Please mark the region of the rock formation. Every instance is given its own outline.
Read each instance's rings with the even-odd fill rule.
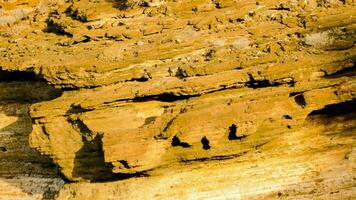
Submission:
[[[14,72],[8,73],[2,70],[0,73],[0,200],[7,200],[30,199],[54,199],[60,188],[63,186],[64,182],[58,175],[58,169],[51,159],[45,156],[41,155],[36,151],[29,147],[29,135],[32,130],[32,121],[28,114],[28,109],[31,104],[36,102],[53,99],[60,96],[61,92],[36,79],[30,73],[18,72]]]
[[[0,3],[0,98],[2,106],[0,141],[1,172],[0,197],[12,198],[6,188],[22,184],[25,180],[13,180],[26,175],[30,178],[38,177],[37,193],[13,198],[104,199],[349,199],[356,198],[354,169],[356,121],[355,34],[355,2],[351,0],[196,0],[41,0],[11,0]],[[30,167],[11,169],[22,160],[32,163]],[[23,133],[15,136],[7,132],[9,125]],[[31,182],[22,187],[25,192],[37,187]],[[29,148],[18,150],[19,145],[29,145],[41,154]],[[11,124],[13,115],[19,116],[16,123]],[[7,148],[15,149],[8,153]]]

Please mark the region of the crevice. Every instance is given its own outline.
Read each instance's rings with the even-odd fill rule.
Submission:
[[[300,94],[296,94],[294,97],[294,100],[297,104],[303,108],[305,108],[307,104],[303,93],[298,93]]]
[[[239,136],[237,134],[237,126],[234,124],[232,124],[229,128],[229,132],[228,139],[231,140],[242,140],[242,139],[247,137],[247,135],[243,135]]]
[[[289,97],[293,97],[297,95],[304,93],[302,92],[291,92],[289,95]]]
[[[194,97],[199,97],[203,95],[209,94],[221,91],[229,90],[233,90],[241,88],[247,87],[255,89],[258,88],[273,87],[283,85],[288,85],[291,87],[293,87],[295,83],[294,80],[293,80],[282,82],[275,81],[271,82],[267,80],[259,80],[257,81],[252,78],[254,77],[250,77],[250,81],[246,82],[237,82],[233,84],[228,86],[223,84],[219,85],[219,88],[216,88],[209,90],[197,92],[193,94],[178,94],[175,92],[171,92],[167,91],[160,94],[148,95],[147,96],[143,95],[141,96],[137,95],[136,97],[132,98],[121,99],[110,102],[104,102],[104,104],[109,104],[115,102],[143,102],[152,101],[171,102],[183,100],[187,100]],[[185,78],[185,75],[183,75],[179,78]]]
[[[330,74],[325,75],[324,77],[327,78],[332,78],[349,77],[355,77],[356,75],[356,67],[354,64],[352,67],[344,68],[340,70]]]
[[[248,151],[244,151],[244,152],[234,154],[226,155],[214,156],[210,157],[206,157],[191,159],[181,159],[180,161],[184,163],[201,162],[212,161],[216,161],[227,160],[237,158],[242,156],[249,152]]]
[[[39,75],[32,71],[21,71],[5,70],[0,67],[0,82],[1,86],[0,95],[0,101],[14,101],[24,103],[32,103],[51,100],[57,98],[63,94],[63,90],[55,88],[46,81],[43,76]]]
[[[178,114],[176,115],[167,122],[167,123],[160,134],[155,136],[154,135],[154,139],[159,140],[164,140],[168,139],[168,136],[165,134],[172,125],[174,121],[178,116]]]
[[[255,89],[260,88],[273,87],[282,85],[281,83],[273,82],[272,82],[268,80],[255,80],[253,76],[251,74],[247,74],[249,75],[249,82],[248,80],[245,84],[247,87]]]
[[[168,121],[166,125],[163,129],[163,132],[165,132],[170,128],[174,121],[178,116],[177,114],[176,116],[175,116],[170,120]]]
[[[202,147],[204,150],[209,150],[211,148],[209,140],[205,137],[207,136],[205,136],[201,139]]]
[[[102,140],[103,134],[97,134],[92,140],[88,141],[86,137],[82,136],[83,145],[81,149],[75,153],[74,166],[72,173],[72,177],[93,181],[103,181],[115,179],[118,177],[112,172],[113,166],[111,163],[106,163],[104,157],[103,147]]]
[[[274,8],[272,8],[268,9],[270,10],[283,11],[291,11],[291,9],[290,8],[286,8],[282,6]]]
[[[194,97],[198,97],[202,95],[203,94],[194,94],[182,95],[178,95],[172,92],[166,92],[159,94],[155,95],[139,96],[133,97],[135,98],[130,98],[120,99],[112,101],[105,102],[102,104],[110,104],[116,102],[126,102],[124,103],[133,102],[144,102],[153,101],[168,102],[172,102],[184,100],[187,100]],[[209,93],[204,93],[206,94],[211,93],[213,92],[207,92]]]
[[[146,82],[150,79],[148,78],[143,76],[139,78],[133,78],[129,80],[124,81],[126,82],[135,82],[133,81],[138,82]]]
[[[93,89],[103,87],[101,86],[85,86],[79,87],[75,85],[71,84],[56,84],[56,85],[59,89],[60,87],[62,91],[74,91],[82,89]]]
[[[224,85],[220,85],[221,88],[216,89],[202,93],[196,94],[191,94],[179,95],[172,92],[166,92],[159,94],[155,95],[151,95],[139,97],[135,97],[132,99],[122,99],[117,101],[119,101],[143,102],[150,101],[154,100],[164,102],[172,102],[182,100],[186,100],[194,97],[198,97],[204,95],[226,90],[230,90],[237,89],[243,87],[243,86],[234,85],[228,86]],[[294,82],[293,80],[289,82],[283,83],[275,82],[271,82],[267,80],[255,80],[250,74],[250,80],[247,82],[241,82],[236,84],[243,84],[247,87],[255,89],[259,88],[272,87],[279,86],[285,84],[289,85],[290,86],[294,86]]]
[[[286,119],[291,120],[293,118],[291,116],[287,114],[288,115],[283,115],[283,118]]]
[[[124,168],[129,169],[131,168],[126,160],[120,160],[118,161]]]
[[[91,38],[90,37],[85,35],[84,37],[83,35],[84,39],[74,41],[73,44],[74,45],[82,43],[87,43],[91,41]]]
[[[260,144],[254,145],[253,144],[253,148],[256,149],[257,149],[263,146],[269,142],[265,142]]]
[[[238,18],[234,20],[237,22],[237,23],[241,23],[245,22],[245,19],[243,18]],[[229,19],[230,24],[231,23],[234,23],[234,21],[233,19]]]
[[[15,71],[5,70],[0,67],[0,82],[12,82],[16,81],[17,82],[23,81],[34,82],[46,82],[46,81],[42,76],[38,75],[31,71]]]
[[[356,116],[356,99],[346,101],[327,105],[320,109],[312,111],[308,115],[306,119],[306,124],[310,124],[314,126],[316,124],[323,127],[323,135],[330,136],[331,140],[337,139],[334,137],[351,137],[355,134],[356,128],[355,124]]]
[[[235,84],[242,84],[240,85],[233,85],[229,86],[225,85],[220,85],[218,86],[222,88],[219,88],[212,90],[194,94],[182,94],[184,95],[173,93],[175,92],[166,92],[159,94],[150,95],[144,96],[137,96],[133,98],[129,98],[116,100],[111,102],[104,102],[104,104],[109,104],[115,102],[143,102],[152,101],[169,102],[173,102],[183,100],[187,100],[191,98],[198,97],[202,96],[203,95],[209,94],[221,91],[238,89],[243,87],[244,86],[255,89],[258,88],[263,88],[273,86],[271,87],[283,85],[282,83],[275,82],[269,83],[271,82],[267,80],[263,80],[262,81],[258,81],[240,82]],[[289,82],[285,84],[287,84],[291,86],[294,84]]]
[[[88,138],[92,137],[94,135],[92,131],[86,126],[88,125],[85,125],[83,121],[77,118],[78,119],[68,119],[68,122],[74,126],[81,134],[83,137]]]
[[[83,113],[94,110],[95,109],[90,109],[82,108],[80,105],[72,104],[70,108],[67,112],[66,115],[76,114]]]
[[[1,146],[0,148],[0,152],[6,152],[8,150],[6,148]]]
[[[179,147],[187,148],[191,147],[191,145],[185,142],[181,142],[179,138],[176,136],[175,135],[172,139],[171,146],[174,147],[181,146]]]
[[[308,117],[317,116],[323,115],[324,116],[330,117],[339,115],[343,115],[351,113],[356,112],[356,99],[353,100],[335,104],[327,105],[323,108],[318,110],[315,110],[308,114]]]
[[[75,164],[72,174],[73,177],[88,180],[92,183],[102,183],[123,180],[133,178],[145,177],[149,177],[148,171],[143,171],[131,173],[112,173],[114,166],[110,163],[105,162],[104,157],[104,153],[102,147],[102,142],[98,142],[97,138],[100,137],[102,138],[102,135],[98,134],[93,140],[88,142],[83,138],[84,145],[81,150],[76,153]],[[130,169],[130,166],[126,160],[119,160],[118,162],[126,169]],[[72,181],[67,180],[66,183],[78,182],[76,181]],[[67,177],[62,177],[65,179]]]
[[[6,132],[10,133],[1,136],[0,149],[0,154],[1,158],[0,165],[0,178],[3,183],[7,183],[16,187],[19,194],[23,197],[41,197],[45,199],[49,198],[54,199],[63,185],[66,179],[61,179],[61,174],[58,167],[50,157],[42,154],[30,146],[29,141],[29,135],[33,130],[31,120],[28,114],[29,107],[33,101],[32,97],[36,97],[35,93],[34,96],[26,97],[29,99],[14,99],[10,101],[5,100],[1,106],[1,114],[10,117],[16,117],[17,119],[10,124],[7,125],[0,128],[0,132],[4,133]],[[19,87],[24,87],[26,84],[37,89],[33,81],[23,81],[11,83],[9,87],[3,91],[3,86],[8,82],[0,82],[1,86],[0,93],[5,92],[4,94],[14,92],[14,93],[23,92],[16,89]],[[42,86],[50,86],[43,84],[41,84],[37,93],[43,93]],[[28,90],[26,86],[23,90]],[[38,95],[43,96],[43,94],[36,94]],[[41,101],[38,97],[36,100]],[[19,94],[23,96],[27,94]]]
[[[189,98],[201,96],[200,94],[192,95],[183,95],[179,96],[173,93],[166,92],[158,95],[153,95],[140,97],[136,97],[132,99],[132,102],[143,102],[157,100],[155,101],[168,102],[172,102],[176,101],[189,99]]]
[[[98,182],[110,182],[115,181],[128,179],[133,178],[145,177],[149,177],[148,171],[143,171],[141,172],[137,172],[129,174],[123,173],[113,173],[113,175],[111,179],[101,180],[95,181]]]

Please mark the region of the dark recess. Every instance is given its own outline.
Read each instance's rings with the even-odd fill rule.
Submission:
[[[294,98],[295,102],[300,106],[303,108],[305,108],[306,104],[307,105],[305,100],[304,95],[302,92],[301,94],[297,94]]]
[[[75,154],[74,165],[72,176],[75,178],[82,178],[88,180],[92,182],[104,182],[127,179],[134,177],[147,177],[148,175],[146,171],[142,172],[132,173],[134,174],[117,173],[113,173],[112,170],[114,166],[110,163],[105,162],[103,148],[102,140],[103,136],[102,134],[97,134],[93,139],[89,141],[84,137],[82,137],[83,145],[81,149]],[[119,162],[125,166],[123,167],[130,168],[129,164],[123,160]]]
[[[196,162],[213,161],[227,160],[237,158],[242,156],[246,154],[248,152],[246,151],[243,152],[235,154],[225,155],[219,156],[205,157],[201,158],[187,159],[182,159],[181,162],[187,163]]]
[[[73,45],[81,43],[86,43],[91,41],[91,38],[88,36],[83,36],[85,39],[79,41],[75,41],[74,40]]]
[[[18,182],[18,177],[56,179],[62,176],[58,167],[51,158],[41,154],[36,150],[31,148],[29,144],[29,135],[32,131],[32,123],[30,117],[25,112],[17,113],[17,103],[22,104],[26,110],[33,101],[32,96],[24,100],[13,99],[9,105],[7,100],[3,103],[1,112],[8,116],[16,116],[18,120],[4,127],[0,127],[0,132],[8,132],[17,133],[4,137],[5,140],[0,142],[0,152],[1,156],[0,165],[0,179],[5,182],[9,181],[10,185],[15,184],[18,189],[24,193],[31,195],[39,195],[43,194],[42,199],[44,200],[55,199],[60,189],[60,188],[55,185],[56,181],[48,183],[46,191],[40,190],[29,190],[27,183],[27,178],[25,178],[22,185],[22,181]],[[16,105],[11,105],[14,100]],[[14,141],[17,145],[12,145]],[[63,177],[64,182],[68,181],[64,178]],[[16,156],[14,156],[14,152],[16,152]]]
[[[322,109],[313,111],[307,116],[325,115],[329,117],[333,116],[349,114],[350,113],[356,112],[356,101],[354,98],[354,100],[342,102],[342,103],[327,105]]]
[[[344,68],[331,74],[326,75],[323,77],[328,78],[337,78],[345,76],[347,77],[351,77],[356,76],[356,67],[354,64],[352,67]]]
[[[75,119],[77,120],[70,120],[68,121],[79,129],[82,136],[87,137],[91,137],[93,134],[91,130],[79,119]]]
[[[139,82],[145,82],[149,80],[149,78],[145,77],[142,77],[138,78],[133,78],[129,80],[125,81],[126,82],[130,82],[134,81]]]
[[[119,161],[126,169],[130,169],[131,168],[126,160],[119,160]]]
[[[240,140],[246,137],[248,136],[244,135],[238,136],[237,133],[237,126],[234,124],[232,124],[229,128],[229,132],[228,139],[231,140]]]
[[[176,94],[170,93],[164,93],[157,95],[145,96],[141,97],[137,97],[133,98],[132,102],[144,102],[154,100],[165,102],[172,102],[180,100],[185,100],[194,97],[201,96],[199,95],[183,95],[177,96]]]
[[[276,8],[272,8],[269,10],[273,10],[284,11],[291,11],[291,9],[289,8],[285,8],[282,6]]]
[[[168,122],[165,127],[164,127],[162,132],[158,135],[157,135],[153,137],[157,140],[164,139],[162,140],[168,139],[168,137],[165,133],[172,125],[174,121],[177,117],[179,115],[174,116],[172,119],[171,118]]]
[[[170,120],[168,122],[165,127],[164,126],[163,132],[166,132],[172,125],[174,121],[177,117],[176,115],[175,117],[174,117]]]
[[[204,150],[209,150],[211,147],[209,143],[210,143],[208,139],[207,139],[205,135],[201,140],[202,146]]]
[[[283,118],[286,119],[291,119],[293,118],[289,115],[284,115]]]
[[[271,82],[268,80],[255,80],[253,76],[250,73],[249,75],[249,80],[250,81],[246,82],[246,86],[250,88],[256,89],[259,88],[272,87],[281,85],[281,83]]]
[[[242,18],[238,18],[237,17],[236,22],[240,23],[245,21],[246,20]]]
[[[38,75],[37,76],[34,72],[28,71],[15,71],[3,70],[0,66],[0,82],[4,82],[23,81],[27,81],[42,82],[46,82],[46,80],[42,77]]]
[[[56,98],[62,95],[63,91],[64,90],[55,88],[51,85],[40,75],[38,75],[31,71],[17,71],[5,70],[0,67],[0,83],[4,85],[5,89],[4,91],[1,91],[3,95],[0,99],[8,101],[14,101],[24,103],[32,103],[51,100]],[[8,95],[4,93],[9,91]]]
[[[104,154],[102,146],[102,135],[98,134],[90,142],[84,137],[82,137],[83,145],[81,149],[75,154],[74,165],[72,176],[76,178],[80,177],[92,181],[101,181],[114,178],[114,174],[112,172],[113,167],[111,163],[105,163]]]
[[[72,104],[69,110],[68,110],[66,114],[68,115],[72,114],[76,114],[86,112],[91,111],[94,109],[89,109],[83,108],[79,105],[77,105],[73,104],[73,106]]]
[[[185,142],[181,142],[180,139],[176,136],[175,135],[172,139],[171,145],[174,147],[181,146],[179,147],[187,148],[191,147],[191,145]]]

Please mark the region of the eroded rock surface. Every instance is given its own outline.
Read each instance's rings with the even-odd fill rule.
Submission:
[[[28,109],[31,104],[35,102],[52,99],[60,96],[61,91],[51,88],[45,83],[39,81],[35,81],[35,77],[30,73],[25,73],[19,72],[14,74],[0,71],[0,200],[7,200],[44,199],[53,199],[64,184],[58,173],[58,168],[49,157],[44,156],[29,146],[29,136],[32,131],[32,120],[28,114]]]
[[[122,0],[109,1],[101,0],[58,1],[7,2],[2,5],[0,20],[8,20],[1,25],[0,66],[4,73],[17,73],[25,71],[44,81],[41,88],[48,93],[56,93],[52,86],[63,92],[52,99],[44,99],[30,106],[29,113],[33,121],[30,143],[33,148],[52,158],[69,184],[60,192],[59,199],[165,199],[174,198],[193,199],[206,198],[229,199],[355,199],[354,179],[355,95],[356,90],[355,67],[355,2],[350,0],[342,1],[297,0],[273,1],[268,0],[250,1],[217,0],[179,1],[154,0],[150,1]],[[7,90],[1,90],[1,98],[6,98]],[[18,13],[18,19],[8,19]]]

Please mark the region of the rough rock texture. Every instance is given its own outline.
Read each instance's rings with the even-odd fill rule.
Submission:
[[[29,135],[32,130],[32,121],[28,114],[28,108],[33,102],[50,99],[59,96],[61,92],[48,86],[44,83],[38,82],[22,81],[1,71],[0,76],[0,200],[7,200],[44,199],[53,199],[65,182],[58,176],[58,169],[54,164],[51,159],[40,154],[29,146]],[[26,77],[26,74],[16,74],[22,77]]]
[[[274,199],[356,199],[355,182],[355,113],[356,109],[355,46],[355,2],[351,0],[285,0],[281,1],[263,0],[177,0],[110,0],[36,1],[5,1],[0,12],[0,76],[5,84],[16,77],[41,81],[38,86],[38,94],[48,94],[52,98],[24,95],[32,92],[15,84],[6,86],[0,91],[1,97],[6,99],[11,90],[17,95],[39,100],[30,106],[29,111],[33,124],[29,142],[32,147],[53,159],[67,183],[59,194],[58,199]]]

